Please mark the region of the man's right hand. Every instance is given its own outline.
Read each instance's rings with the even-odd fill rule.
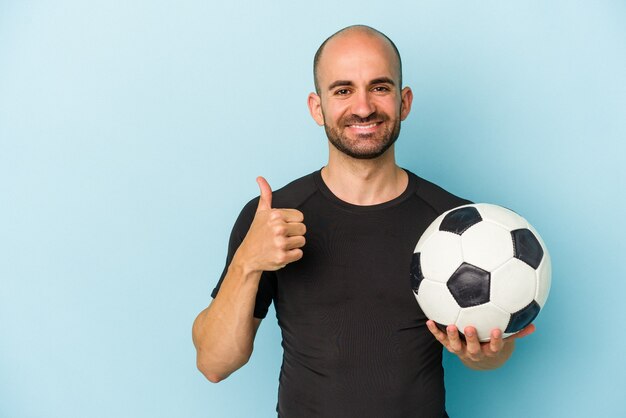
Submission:
[[[236,253],[233,262],[241,263],[250,271],[274,271],[284,267],[288,264],[298,260],[303,256],[302,248],[305,244],[305,237],[306,228],[303,222],[304,218],[303,213],[295,209],[272,209],[272,190],[267,181],[262,177],[257,177],[257,182],[260,189],[260,200],[253,221],[247,234]]]

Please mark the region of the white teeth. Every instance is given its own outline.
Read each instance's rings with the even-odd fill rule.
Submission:
[[[365,125],[351,125],[351,127],[359,129],[368,129],[373,127],[376,126],[376,123],[371,123],[373,124]]]

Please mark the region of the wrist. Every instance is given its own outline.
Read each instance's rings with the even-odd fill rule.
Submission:
[[[229,272],[237,275],[245,279],[259,279],[263,270],[259,268],[254,266],[254,264],[247,260],[247,258],[241,255],[238,250],[235,254],[229,266]]]

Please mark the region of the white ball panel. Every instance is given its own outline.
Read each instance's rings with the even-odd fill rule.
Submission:
[[[537,275],[534,269],[527,264],[516,258],[512,258],[503,265],[491,273],[491,287],[490,300],[494,303],[508,312],[513,313],[525,307],[534,299],[536,293]]]
[[[545,247],[544,248],[544,257],[537,270],[538,283],[537,287],[537,291],[535,297],[535,301],[543,308],[548,297],[551,285],[551,259]]]
[[[464,261],[488,271],[492,271],[502,265],[514,256],[512,238],[510,232],[499,225],[485,220],[469,228],[461,237],[463,256]]]
[[[437,231],[428,239],[420,249],[421,254],[420,258],[422,273],[425,278],[436,281],[444,284],[463,262],[463,255],[461,247],[461,237],[453,233],[442,231]]]
[[[544,254],[542,261],[537,269],[538,281],[537,292],[535,296],[535,301],[543,308],[548,297],[551,285],[551,278],[552,274],[551,267],[551,258],[545,243],[539,234],[533,226],[529,224],[528,227],[538,240],[543,248]]]
[[[439,283],[424,279],[421,283],[416,298],[421,308],[427,317],[441,324],[447,325],[455,322],[461,309],[450,293],[447,287],[444,283]]]
[[[422,234],[415,248],[414,252],[421,252],[421,251],[425,244],[431,236],[437,233],[442,220],[443,220],[444,214],[442,214],[433,221]]]
[[[463,308],[459,314],[456,325],[461,332],[464,332],[465,327],[470,326],[474,326],[477,330],[479,341],[489,341],[491,330],[496,329],[505,330],[508,325],[510,318],[510,314],[491,303],[468,308]]]
[[[483,219],[487,219],[492,222],[499,224],[504,228],[510,231],[518,229],[527,228],[528,224],[524,218],[512,211],[503,207],[496,205],[484,203],[480,203],[475,205],[479,211]]]

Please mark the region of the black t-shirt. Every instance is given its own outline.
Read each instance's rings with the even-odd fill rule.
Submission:
[[[307,229],[303,258],[275,272],[263,272],[256,300],[255,317],[264,319],[270,304],[274,301],[278,323],[282,332],[284,354],[279,381],[278,416],[285,418],[327,417],[332,418],[371,418],[445,417],[445,394],[442,363],[442,347],[425,326],[426,318],[416,301],[411,288],[410,268],[413,251],[421,234],[438,215],[451,208],[469,203],[410,173],[407,189],[398,197],[388,202],[370,206],[357,206],[338,200],[323,182],[320,170],[291,183],[273,194],[273,208],[296,208],[302,212]],[[233,255],[248,231],[258,204],[257,197],[245,206],[235,224],[230,240],[226,268],[212,296],[216,295]]]

